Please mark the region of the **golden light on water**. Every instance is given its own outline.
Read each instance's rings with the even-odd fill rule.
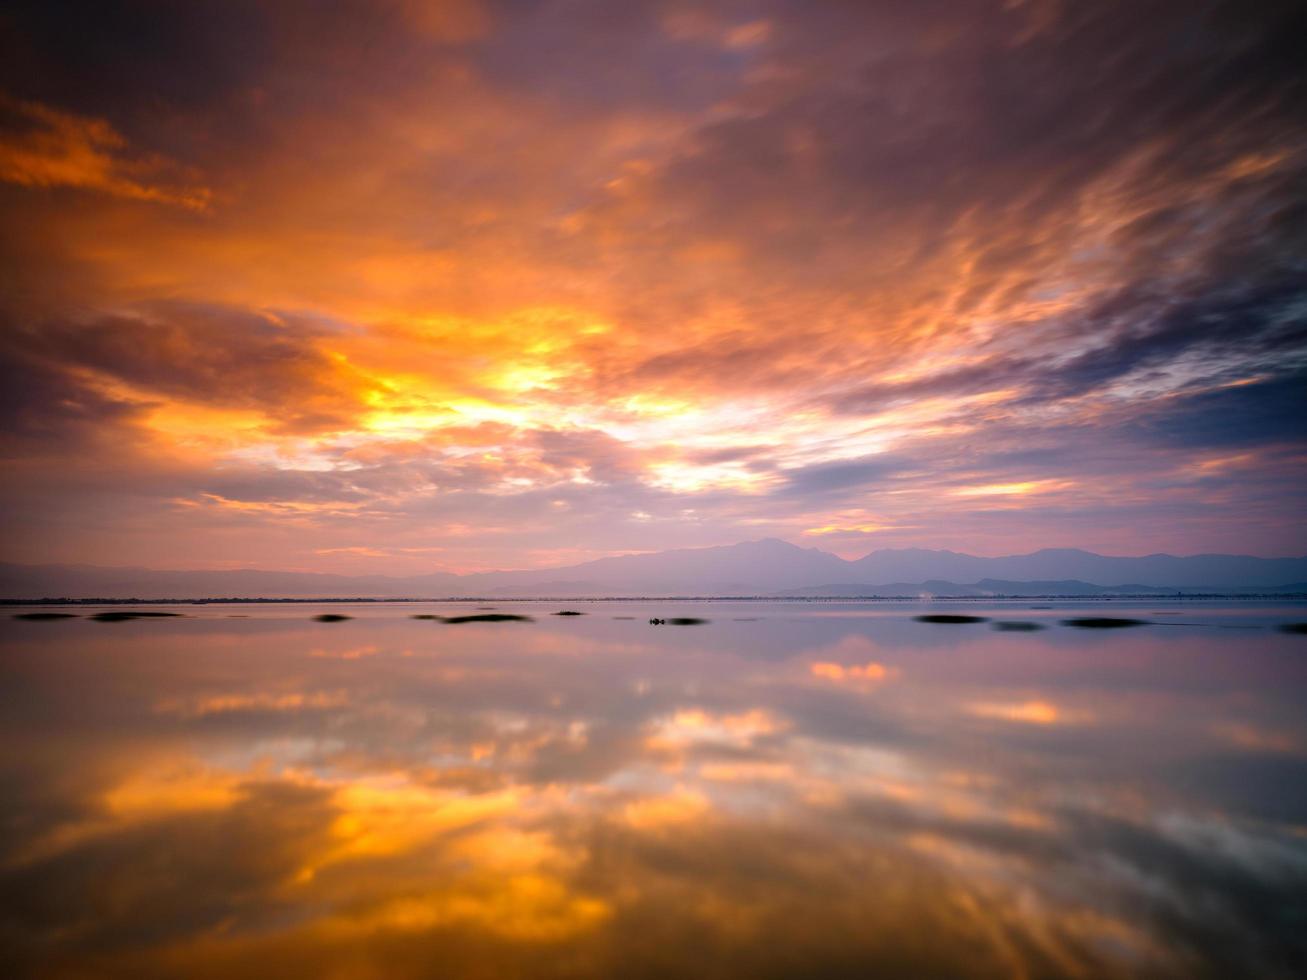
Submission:
[[[1291,703],[1300,680],[1287,636],[1268,629],[1284,609],[1186,606],[1183,621],[1110,639],[1059,625],[1060,610],[1027,612],[1048,628],[1023,634],[914,622],[901,605],[805,607],[760,602],[714,604],[715,621],[682,631],[641,622],[658,604],[609,603],[603,616],[457,626],[407,619],[408,607],[348,606],[354,621],[314,624],[303,608],[206,605],[179,619],[116,624],[6,622],[6,678],[22,682],[31,719],[0,768],[23,791],[4,800],[11,827],[0,876],[3,913],[26,926],[11,948],[70,974],[218,976],[279,964],[285,976],[352,975],[477,976],[488,958],[523,975],[609,976],[619,965],[696,974],[709,947],[725,971],[748,974],[761,950],[823,973],[841,963],[946,963],[952,975],[1008,973],[1181,975],[1189,964],[1257,953],[1267,963],[1287,962],[1299,944],[1293,929],[1269,925],[1260,902],[1233,908],[1213,881],[1243,873],[1283,909],[1299,900],[1300,815],[1223,781],[1189,782],[1194,764],[1222,773],[1298,763],[1307,740]],[[1229,697],[1228,634],[1240,634],[1239,697]],[[1173,914],[1208,928],[1175,930]],[[49,886],[60,902],[31,904]]]

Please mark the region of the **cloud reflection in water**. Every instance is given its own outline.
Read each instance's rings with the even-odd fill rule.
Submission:
[[[1307,732],[1298,705],[1307,674],[1297,637],[1191,626],[1108,636],[1055,628],[1036,634],[965,633],[913,622],[904,610],[810,614],[805,607],[752,607],[753,623],[722,614],[707,628],[669,633],[602,616],[436,632],[391,610],[367,611],[326,636],[294,611],[125,625],[112,633],[81,622],[5,625],[2,755],[4,841],[0,938],[21,974],[134,976],[863,976],[870,970],[913,976],[1290,976],[1303,965],[1307,885]]]

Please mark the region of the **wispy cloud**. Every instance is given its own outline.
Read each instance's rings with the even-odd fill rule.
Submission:
[[[168,180],[177,167],[162,158],[132,153],[125,138],[104,120],[57,110],[47,105],[0,96],[0,114],[6,117],[0,129],[0,180],[32,188],[75,188],[101,192],[116,197],[178,206],[200,212],[209,208],[212,192],[203,186]]]
[[[35,532],[12,545],[16,559],[157,562],[180,541],[213,560],[379,570],[508,566],[576,555],[804,534],[848,555],[882,542],[1000,552],[1048,543],[1118,550],[1302,550],[1307,299],[1302,264],[1305,73],[1289,41],[1303,28],[1301,5],[1157,2],[1144,18],[1129,4],[738,4],[699,10],[659,3],[570,4],[567,12],[457,0],[353,2],[322,16],[298,4],[81,11],[98,28],[69,37],[57,15],[29,6],[8,21],[22,55],[0,70],[0,173],[12,283],[0,307],[8,458],[22,462],[5,489],[7,507]]]

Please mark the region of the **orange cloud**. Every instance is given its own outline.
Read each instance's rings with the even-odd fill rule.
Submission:
[[[900,671],[873,661],[862,665],[847,666],[832,662],[813,662],[809,668],[811,674],[816,677],[838,683],[851,682],[860,682],[872,684],[878,684],[896,677]]]
[[[99,191],[117,197],[173,205],[202,212],[211,205],[212,191],[202,186],[156,181],[177,167],[160,158],[127,153],[127,141],[105,121],[64,112],[36,102],[16,100],[0,94],[0,112],[17,117],[20,125],[0,130],[0,180],[33,188],[69,187]]]
[[[1040,725],[1077,724],[1092,721],[1093,715],[1087,712],[1063,707],[1044,700],[1033,699],[1021,702],[981,702],[968,704],[964,710],[977,717],[1026,724]]]
[[[338,708],[348,702],[348,694],[343,691],[320,691],[308,693],[298,692],[275,694],[269,692],[259,692],[252,694],[211,695],[187,701],[171,699],[160,702],[155,710],[160,713],[178,715],[184,717],[196,717],[243,712],[292,712]],[[367,655],[357,652],[355,656]]]

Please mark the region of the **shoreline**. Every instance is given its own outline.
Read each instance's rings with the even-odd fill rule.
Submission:
[[[1234,593],[1206,593],[1036,594],[956,595],[882,595],[817,597],[736,595],[707,596],[673,595],[597,596],[591,597],[557,596],[500,597],[496,596],[420,597],[292,597],[122,598],[106,597],[84,598],[0,598],[0,607],[130,605],[263,605],[484,603],[601,603],[646,602],[755,602],[778,603],[953,602],[975,603],[1041,601],[1112,602],[1202,601],[1306,601],[1307,593],[1298,592]]]

